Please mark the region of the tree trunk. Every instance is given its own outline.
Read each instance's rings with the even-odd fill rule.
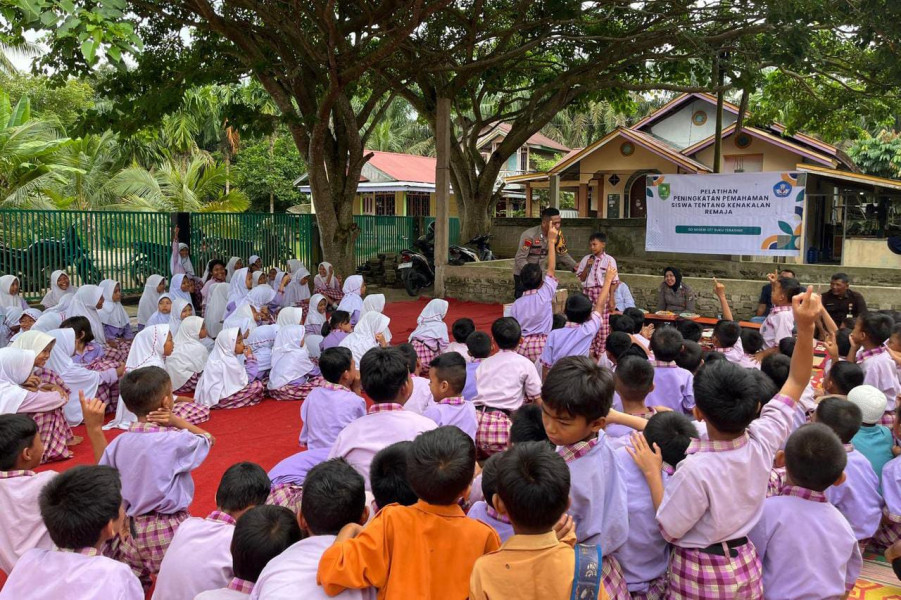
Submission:
[[[225,170],[226,174],[225,183],[225,193],[227,196],[230,192],[230,156],[229,152],[225,152]]]
[[[464,200],[466,207],[466,217],[461,223],[460,236],[459,243],[465,244],[475,237],[491,231],[492,225],[492,217],[490,213],[493,212],[493,208],[496,203],[490,198],[473,197]]]

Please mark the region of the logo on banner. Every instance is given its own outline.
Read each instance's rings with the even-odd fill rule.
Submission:
[[[773,188],[773,191],[776,196],[780,198],[784,198],[789,196],[792,190],[792,185],[787,182],[783,180],[775,184]]]
[[[660,199],[665,201],[670,197],[671,189],[671,183],[661,183],[658,187],[658,192]]]

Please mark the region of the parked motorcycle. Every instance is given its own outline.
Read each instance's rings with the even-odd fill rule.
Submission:
[[[434,223],[430,223],[425,235],[416,240],[413,245],[413,249],[409,249],[401,251],[400,262],[398,266],[399,274],[409,296],[417,296],[422,289],[433,284],[435,278],[434,255]],[[495,259],[489,245],[490,234],[482,234],[469,241],[467,245],[474,245],[479,249],[476,251],[465,246],[453,245],[449,246],[448,264],[457,265]]]
[[[495,258],[489,244],[490,234],[484,234],[473,237],[465,246],[451,245],[449,249],[449,264],[456,265],[461,265],[466,263],[493,260]],[[477,246],[477,250],[475,251],[467,247],[473,245]]]

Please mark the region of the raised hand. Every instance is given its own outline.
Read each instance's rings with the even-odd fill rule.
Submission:
[[[771,284],[776,282],[778,279],[778,270],[774,270],[774,272],[767,275],[767,279]]]
[[[812,286],[808,286],[807,291],[801,294],[796,295],[792,300],[792,305],[796,326],[801,327],[801,326],[808,327],[812,330],[815,326],[822,309],[821,295],[814,293]]]
[[[102,427],[105,415],[107,404],[96,398],[87,399],[83,391],[79,391],[79,401],[81,405],[85,427],[88,429]]]
[[[552,224],[549,228],[548,233],[548,240],[550,245],[554,245],[559,237],[560,230]]]
[[[616,279],[618,275],[618,271],[616,267],[607,267],[605,274],[605,283],[612,282]]]
[[[725,293],[726,289],[725,285],[719,282],[715,276],[713,279],[714,288],[713,288],[715,296],[719,296]]]

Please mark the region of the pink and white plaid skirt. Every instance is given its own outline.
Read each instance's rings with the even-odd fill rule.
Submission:
[[[547,338],[547,334],[531,334],[533,335],[524,336],[516,351],[519,354],[534,362],[538,359],[546,346]]]
[[[200,373],[195,373],[178,389],[173,392],[176,396],[181,395],[192,395],[196,390],[196,386],[199,379]]]
[[[416,351],[420,364],[420,370],[418,375],[425,377],[429,377],[429,365],[434,358],[440,354],[441,350],[441,344],[439,340],[431,340],[411,339],[410,342]]]
[[[264,504],[271,505],[281,506],[291,510],[296,514],[300,514],[302,497],[302,486],[291,483],[284,483],[280,484],[273,484],[269,496]]]
[[[131,518],[132,535],[124,540],[116,540],[105,554],[130,566],[141,582],[146,592],[152,584],[151,575],[158,573],[163,558],[180,524],[191,516],[187,510],[172,514],[149,513]]]
[[[480,459],[505,451],[509,446],[509,439],[511,420],[504,412],[487,410],[483,407],[477,407],[478,426],[475,440],[478,455]]]
[[[54,410],[28,414],[36,423],[44,445],[44,452],[41,460],[41,464],[72,458],[73,454],[66,445],[74,436],[66,420],[61,407]]]
[[[897,516],[891,514],[886,507],[883,507],[883,518],[878,529],[874,535],[870,540],[870,547],[876,552],[881,553],[901,538],[901,517]]]
[[[255,380],[234,394],[225,398],[220,400],[219,403],[212,407],[216,409],[230,409],[239,408],[256,405],[262,401],[264,393],[264,386],[261,381]]]
[[[750,542],[733,549],[738,552],[736,557],[714,555],[703,552],[699,549],[674,547],[671,559],[668,586],[665,598],[669,600],[758,600],[763,598],[762,567],[760,559],[755,547]]]
[[[330,300],[334,304],[340,303],[344,295],[342,290],[337,288],[327,288],[319,287],[315,289],[314,294],[319,294],[323,295]]]
[[[111,346],[107,346],[102,359],[113,360],[117,362],[126,362],[132,342],[132,340],[117,339],[115,348]]]
[[[631,600],[662,600],[665,595],[667,587],[667,580],[665,575],[650,582],[647,590],[639,592],[630,592]]]
[[[207,421],[210,419],[210,408],[200,404],[192,402],[176,402],[173,406],[172,413],[182,418],[193,425],[198,425]]]
[[[124,360],[118,360],[104,356],[96,359],[89,364],[83,365],[88,369],[97,372],[105,371],[111,369],[115,369],[125,362]]]
[[[279,401],[303,401],[313,389],[320,386],[324,380],[320,377],[315,377],[300,385],[295,385],[289,384],[273,390],[268,390],[268,396]]]
[[[628,590],[627,584],[623,575],[621,566],[617,559],[611,555],[604,555],[602,559],[602,584],[607,593],[610,600],[631,600],[631,596]]]

